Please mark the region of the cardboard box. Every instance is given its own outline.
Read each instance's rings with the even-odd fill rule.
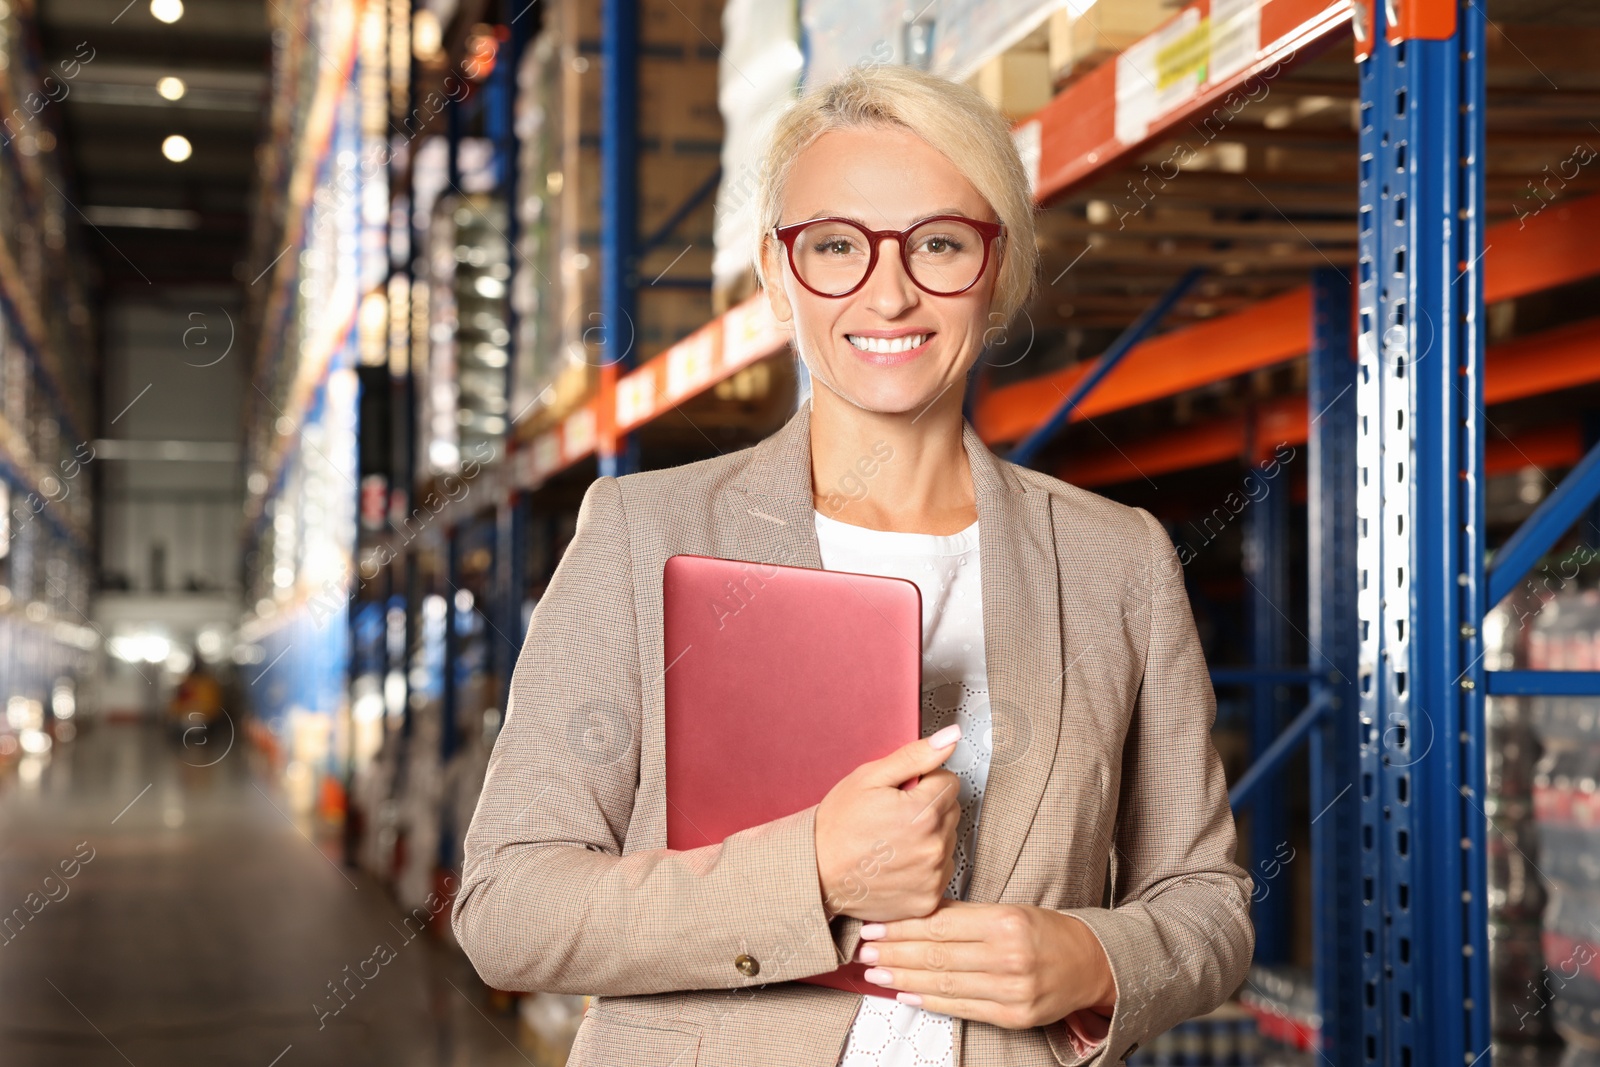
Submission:
[[[708,323],[712,319],[709,289],[688,289],[644,286],[638,293],[636,307],[636,354],[639,364],[646,361]]]
[[[641,0],[638,4],[638,31],[641,51],[674,51],[690,54],[709,53],[714,61],[722,40],[722,0]],[[602,0],[563,0],[557,6],[566,10],[561,13],[561,22],[576,29],[576,42],[586,50],[597,50],[601,39]]]
[[[659,230],[716,171],[717,157],[709,154],[642,151],[638,154],[637,205],[638,230],[641,241]],[[581,146],[575,173],[563,172],[562,185],[575,181],[574,199],[567,202],[578,212],[577,228],[582,246],[592,253],[598,246],[601,221],[602,179],[598,146]],[[673,228],[669,242],[675,242],[680,249],[687,243],[712,243],[713,198],[709,192],[697,206]]]
[[[1049,57],[1052,79],[1057,87],[1076,78],[1126,49],[1156,29],[1184,5],[1166,0],[1100,0],[1081,15],[1074,17],[1066,8],[1054,13],[1049,22]]]
[[[603,74],[598,54],[600,5],[593,0],[557,0],[538,48],[550,64],[545,78],[530,69],[529,84],[538,81],[536,97],[524,96],[518,106],[538,107],[551,127],[522,169],[531,176],[522,195],[541,197],[540,217],[549,220],[540,237],[550,252],[541,261],[540,291],[528,298],[535,320],[519,330],[517,397],[548,395],[530,413],[524,434],[553,426],[591,398],[599,386],[598,366],[607,354],[598,287],[602,189],[599,144]],[[723,133],[718,103],[717,43],[721,40],[721,6],[712,0],[642,0],[640,11],[638,126],[638,233],[641,240],[655,234],[717,171]],[[671,285],[671,281],[709,281],[715,198],[709,193],[673,229],[669,237],[636,264],[641,286],[632,322],[618,327],[630,332],[633,357],[641,363],[712,318],[711,287]]]
[[[638,60],[637,130],[641,144],[656,142],[668,146],[675,142],[695,142],[707,145],[712,152],[720,148],[724,128],[718,105],[718,68],[715,59],[670,57],[642,54]],[[589,60],[578,64],[573,76],[580,95],[579,120],[582,132],[598,136],[601,126],[603,76],[600,61],[582,57]]]
[[[1049,104],[1053,91],[1049,53],[1040,50],[1014,49],[987,61],[974,78],[974,84],[980,93],[1013,121],[1022,120]]]

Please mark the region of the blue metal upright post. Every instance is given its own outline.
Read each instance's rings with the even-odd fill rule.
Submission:
[[[1335,1067],[1354,1067],[1361,1062],[1361,987],[1360,896],[1359,709],[1356,697],[1357,658],[1356,482],[1356,365],[1352,348],[1352,289],[1346,273],[1330,268],[1313,271],[1308,394],[1308,538],[1309,654],[1314,676],[1312,693],[1326,697],[1329,707],[1310,739],[1310,782],[1314,958],[1322,1026],[1322,1056]]]
[[[1357,505],[1362,871],[1362,1062],[1416,1066],[1488,1064],[1489,1025],[1485,849],[1483,675],[1479,621],[1483,616],[1482,329],[1484,39],[1482,6],[1446,0],[1383,0],[1359,23],[1371,53],[1359,62],[1360,144]]]
[[[1257,670],[1286,663],[1287,645],[1286,623],[1289,609],[1289,563],[1286,551],[1289,503],[1286,486],[1275,486],[1246,510],[1243,531],[1244,571],[1249,587],[1246,592],[1246,617],[1253,663]],[[1288,961],[1290,934],[1289,878],[1284,874],[1288,852],[1288,810],[1284,803],[1258,803],[1250,808],[1250,870],[1255,881],[1253,917],[1256,933],[1255,961],[1279,965]],[[1258,759],[1281,735],[1286,720],[1282,685],[1254,685],[1251,690],[1251,758]],[[1261,786],[1274,794],[1282,794],[1284,778],[1280,770],[1267,778]]]
[[[601,221],[600,284],[605,362],[614,366],[619,377],[634,365],[637,222],[637,171],[636,164],[637,114],[638,0],[602,0],[601,75]],[[637,440],[631,434],[619,440],[616,454],[603,453],[597,458],[600,476],[615,476],[638,469]]]

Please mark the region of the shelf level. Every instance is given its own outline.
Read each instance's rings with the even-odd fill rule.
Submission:
[[[1262,75],[1346,31],[1352,14],[1349,0],[1264,0],[1258,5],[1259,39],[1253,58],[1224,79],[1204,84],[1150,121],[1142,139],[1116,140],[1115,60],[1102,65],[1018,127],[1021,141],[1037,135],[1038,161],[1037,200],[1044,202],[1104,171],[1258,75]],[[613,395],[603,392],[516,453],[517,487],[530,488],[595,452],[606,430],[622,434],[709,388],[743,366],[780,351],[788,339],[759,294],[617,381]],[[1169,332],[1136,346],[1083,403],[1080,413],[1090,416],[1143,403],[1305,355],[1309,338],[1310,294],[1308,288],[1293,290],[1240,311]],[[1600,228],[1600,195],[1553,206],[1533,219],[1509,221],[1488,230],[1483,265],[1486,303],[1509,299],[1600,273],[1600,245],[1582,238]],[[987,442],[1016,441],[1042,422],[1094,363],[1088,362],[995,390],[980,400],[972,422]],[[1593,349],[1588,339],[1576,330],[1517,342],[1505,355],[1538,357],[1554,370],[1552,384],[1524,377],[1528,394],[1549,391],[1568,378],[1569,360]],[[1200,0],[1186,8],[1207,19],[1211,0]],[[1533,348],[1536,343],[1560,345],[1560,353]],[[725,352],[725,336],[737,338]]]
[[[1141,84],[1148,78],[1128,69],[1120,56],[1107,61],[1055,96],[1050,103],[1018,127],[1019,141],[1037,145],[1035,192],[1040,203],[1046,203],[1134,155],[1181,124],[1201,115],[1255,78],[1270,82],[1284,67],[1307,56],[1346,31],[1353,14],[1350,0],[1261,0],[1242,17],[1228,20],[1226,51],[1218,34],[1197,56],[1203,74],[1157,63],[1164,90]],[[1211,0],[1199,0],[1176,12],[1164,25],[1122,54],[1127,57],[1142,49],[1159,50],[1170,45],[1169,55],[1183,55],[1186,45],[1210,32]],[[1218,64],[1226,73],[1213,77]],[[1119,100],[1119,77],[1125,85]]]
[[[1310,290],[1303,287],[1239,311],[1169,332],[1137,345],[1080,406],[1080,415],[1091,417],[1157,399],[1304,355],[1309,344]],[[1600,195],[1577,199],[1527,222],[1509,221],[1488,229],[1483,260],[1485,303],[1493,303],[1600,274],[1600,244],[1583,237],[1600,231]],[[974,424],[986,441],[1017,441],[1042,422],[1079,379],[1090,372],[1095,362],[1088,361],[995,390],[978,402]],[[1592,347],[1577,331],[1561,334],[1553,330],[1549,343]],[[1527,395],[1553,389],[1530,376]],[[1533,354],[1521,348],[1515,354]]]
[[[1247,441],[1252,438],[1246,420],[1235,418],[1211,420],[1120,446],[1076,455],[1053,472],[1058,478],[1083,487],[1103,486],[1235,459],[1258,461],[1270,456],[1276,444],[1302,445],[1308,440],[1310,416],[1305,396],[1287,396],[1270,401],[1257,409],[1254,436],[1258,455],[1246,458]],[[1600,382],[1600,320],[1589,320],[1493,346],[1486,351],[1485,404],[1495,404]],[[1562,424],[1519,436],[1511,441],[1492,437],[1486,444],[1485,474],[1496,475],[1531,465],[1550,467],[1571,465],[1584,455],[1580,427]]]

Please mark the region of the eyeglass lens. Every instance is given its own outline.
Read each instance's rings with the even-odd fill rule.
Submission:
[[[957,293],[975,282],[984,265],[984,237],[970,225],[952,220],[934,220],[917,227],[905,238],[910,274],[915,282],[935,295]],[[862,230],[847,222],[823,220],[801,231],[794,243],[794,267],[801,280],[814,290],[831,295],[846,293],[862,282],[872,255],[868,238]],[[887,256],[896,254],[891,245],[879,254]]]

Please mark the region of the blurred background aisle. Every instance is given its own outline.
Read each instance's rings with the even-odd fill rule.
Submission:
[[[378,881],[339,862],[338,848],[318,848],[292,820],[282,795],[269,793],[270,774],[242,743],[229,751],[225,729],[211,745],[177,743],[150,725],[114,724],[90,732],[64,750],[37,776],[8,780],[0,790],[0,867],[6,902],[28,908],[28,921],[7,926],[0,954],[1,1063],[45,1066],[127,1062],[139,1064],[522,1064],[514,1021],[503,1011],[490,1015],[466,958],[441,944],[430,928],[448,916],[441,900],[404,913]],[[29,893],[44,901],[35,914]]]
[[[595,477],[672,466],[750,446],[782,425],[811,388],[750,271],[754,153],[763,120],[799,91],[855,67],[909,64],[972,84],[1008,115],[1039,206],[1040,292],[1012,324],[996,324],[966,393],[968,419],[995,452],[1158,516],[1177,546],[1219,699],[1215,731],[1255,891],[1256,967],[1218,1012],[1142,1042],[1136,1065],[1600,1065],[1600,300],[1600,6],[1586,0],[385,0],[0,0],[0,1063],[562,1064],[588,999],[486,989],[442,920],[521,642]],[[613,722],[573,708],[573,758],[610,758]],[[407,915],[439,913],[402,948]]]

